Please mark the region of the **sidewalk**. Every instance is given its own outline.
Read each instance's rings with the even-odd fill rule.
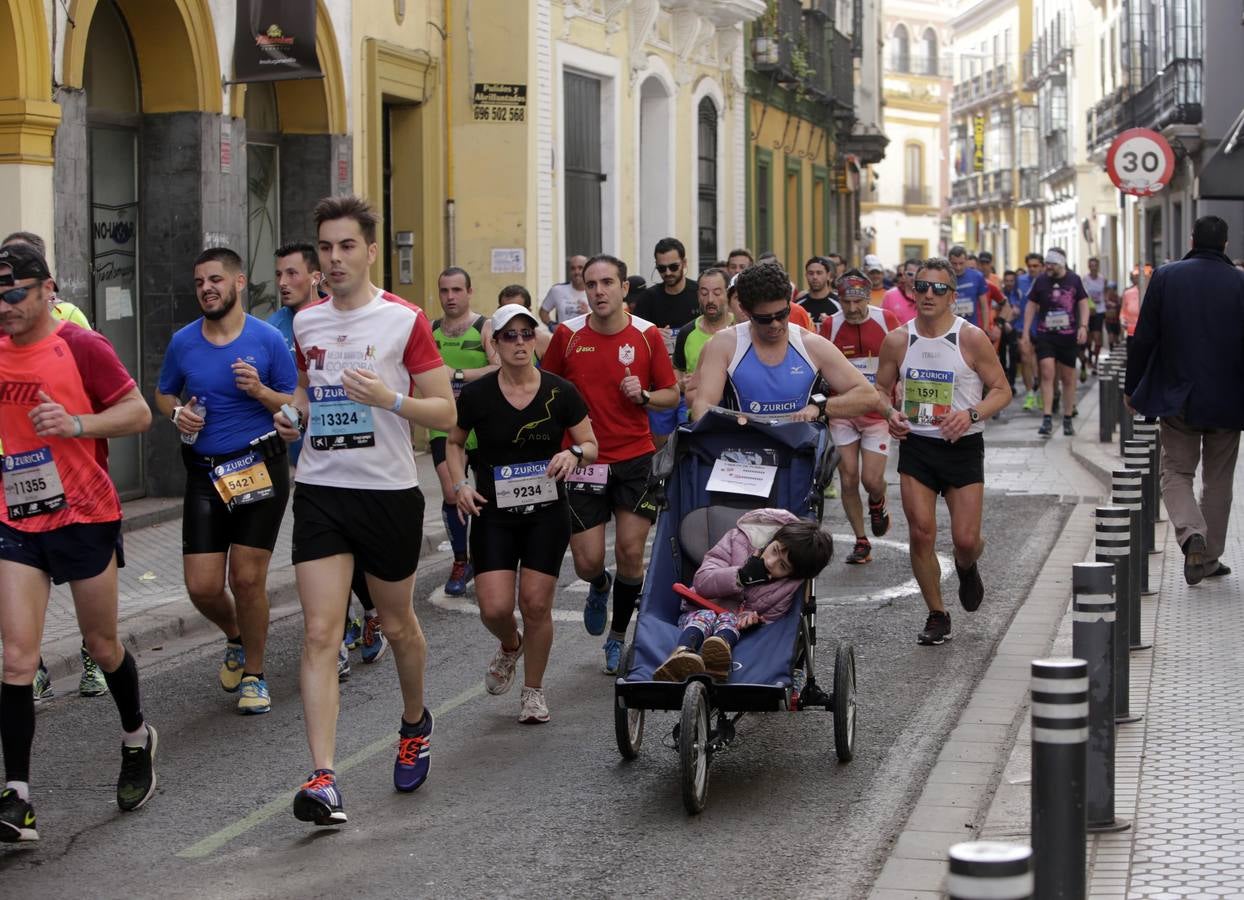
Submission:
[[[184,587],[181,553],[181,498],[157,498],[123,503],[126,525],[124,537],[125,567],[119,570],[118,637],[135,652],[178,638],[210,634],[216,629],[193,608]],[[46,618],[42,652],[52,681],[80,671],[80,635],[68,585],[53,586]],[[273,555],[267,580],[272,622],[299,612],[290,553],[292,515],[287,508]],[[436,548],[444,539],[439,482],[429,453],[416,454],[420,485],[426,498],[420,567],[422,571],[449,558]]]
[[[1191,588],[1183,580],[1182,555],[1168,523],[1159,522],[1156,542],[1161,552],[1149,557],[1151,583],[1159,592],[1142,600],[1142,635],[1153,648],[1131,653],[1129,706],[1142,721],[1118,727],[1116,746],[1116,816],[1133,823],[1127,832],[1088,836],[1089,898],[1239,897],[1244,894],[1244,719],[1240,711],[1244,664],[1237,647],[1244,632],[1240,609],[1239,569],[1244,563],[1244,526],[1238,513],[1233,519],[1223,560],[1238,572]],[[949,845],[974,838],[1030,843],[1030,746],[1027,663],[1042,656],[1071,654],[1070,581],[1072,563],[1092,558],[1093,508],[1108,498],[1108,483],[1098,485],[1099,500],[1081,503],[998,649],[991,668],[966,707],[869,897],[879,900],[931,900],[942,896]],[[1065,443],[1076,464],[1100,480],[1120,465],[1116,444],[1099,444],[1096,385],[1080,403],[1079,435]],[[1237,468],[1236,491],[1244,490],[1244,470]]]

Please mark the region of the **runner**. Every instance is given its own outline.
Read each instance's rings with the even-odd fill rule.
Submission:
[[[748,267],[754,264],[754,258],[751,252],[744,248],[738,248],[730,251],[727,257],[727,261],[726,270],[730,278],[732,278]]]
[[[874,254],[864,256],[863,268],[870,281],[870,305],[878,307],[882,305],[886,291],[884,265],[880,257]]]
[[[779,266],[758,264],[737,276],[738,300],[748,317],[748,323],[725,329],[713,337],[702,351],[699,368],[700,383],[692,412],[696,420],[726,399],[731,408],[750,413],[790,416],[795,421],[813,421],[821,416],[850,417],[883,410],[883,402],[861,372],[829,341],[788,323],[791,306],[787,290],[788,276]],[[822,378],[834,395],[828,399],[817,390]]]
[[[1140,272],[1138,267],[1134,267],[1129,274],[1130,285],[1124,290],[1121,298],[1120,317],[1121,326],[1129,340],[1134,336],[1139,319],[1141,299],[1139,287],[1140,281]]]
[[[898,283],[886,293],[882,303],[882,308],[892,313],[900,324],[904,324],[915,317],[917,309],[917,299],[914,294],[914,280],[920,264],[920,259],[907,259],[900,268],[898,275]]]
[[[890,520],[886,502],[885,472],[891,439],[885,419],[876,411],[859,416],[829,419],[831,437],[841,456],[840,469],[842,506],[856,538],[853,550],[844,562],[855,565],[868,563],[871,559],[871,544],[864,532],[864,512],[859,493],[861,481],[868,496],[869,519],[873,535],[880,537],[889,532]],[[821,335],[831,341],[871,384],[875,382],[880,349],[885,336],[901,324],[892,312],[870,305],[870,281],[861,271],[852,269],[837,281],[838,297],[843,309],[821,327]]]
[[[1091,302],[1088,324],[1088,343],[1082,347],[1080,380],[1083,384],[1087,379],[1089,365],[1093,375],[1097,375],[1097,363],[1102,345],[1103,328],[1107,311],[1106,298],[1107,281],[1100,271],[1100,259],[1091,256],[1088,260],[1088,274],[1080,278]]]
[[[101,668],[120,716],[123,736],[116,801],[123,812],[140,808],[155,791],[158,734],[143,718],[136,661],[117,639],[117,567],[123,564],[120,501],[107,472],[107,439],[141,433],[149,427],[152,413],[106,338],[70,323],[58,323],[51,314],[52,276],[42,255],[30,246],[14,245],[0,250],[0,377],[7,403],[0,404],[0,436],[6,451],[3,473],[6,502],[0,512],[0,633],[3,637],[4,677],[0,689],[0,745],[4,754],[5,784],[0,793],[0,841],[35,841],[39,839],[30,793],[30,760],[35,728],[33,688],[51,583],[70,585],[78,620],[89,653]]]
[[[655,450],[645,409],[672,410],[680,403],[676,379],[658,327],[625,311],[623,304],[627,272],[625,262],[603,253],[590,259],[584,273],[592,312],[558,326],[541,369],[569,380],[582,394],[591,416],[599,448],[597,464],[579,470],[567,479],[572,531],[570,542],[576,574],[590,585],[584,611],[584,626],[591,636],[605,632],[610,587],[613,591],[612,622],[603,646],[606,674],[616,674],[625,635],[643,586],[644,544],[658,511],[646,493],[651,457]],[[615,579],[605,569],[605,524],[615,516]]]
[[[275,252],[275,277],[282,305],[267,321],[282,334],[293,360],[296,356],[293,328],[294,316],[314,300],[326,298],[327,294],[322,290],[323,278],[315,246],[307,242],[286,244]],[[356,563],[351,589],[365,611],[363,621],[352,616],[348,604],[342,642],[338,655],[338,677],[341,682],[350,677],[349,651],[360,646],[362,661],[366,664],[376,663],[388,649],[379,617],[370,598],[363,571]],[[291,470],[296,468],[303,442],[301,438],[289,445]]]
[[[797,298],[795,302],[808,312],[812,325],[817,329],[821,329],[826,321],[841,309],[832,288],[829,273],[832,264],[822,257],[813,256],[805,264],[805,274],[808,290]]]
[[[1070,410],[1074,405],[1076,393],[1076,366],[1078,347],[1086,343],[1088,330],[1089,298],[1079,276],[1067,269],[1065,251],[1054,246],[1047,253],[1045,259],[1046,272],[1035,279],[1027,298],[1022,341],[1030,342],[1029,327],[1036,321],[1036,355],[1039,363],[1043,406],[1043,421],[1037,433],[1044,438],[1052,436],[1052,412],[1055,399],[1055,368],[1062,386],[1063,432],[1067,437],[1075,434]]]
[[[1113,350],[1121,341],[1121,325],[1120,321],[1121,301],[1117,282],[1108,281],[1106,285],[1105,300],[1106,304],[1105,325],[1108,342],[1108,349]]]
[[[504,287],[500,290],[498,297],[498,308],[510,304],[519,304],[531,311],[532,299],[530,293],[522,284],[512,284]],[[534,357],[534,362],[537,367],[546,352],[552,337],[551,329],[538,327],[536,331]]]
[[[667,237],[657,242],[654,251],[655,267],[661,281],[649,287],[635,302],[634,315],[639,319],[651,322],[659,328],[667,354],[672,357],[677,331],[696,317],[698,310],[698,286],[696,281],[687,277],[684,245],[677,238]],[[681,397],[673,410],[649,409],[648,415],[655,447],[660,448],[681,421],[686,420],[687,408]]]
[[[1036,321],[1033,321],[1027,333],[1031,339],[1026,343],[1020,335],[1021,368],[1026,395],[1023,407],[1024,412],[1035,411],[1039,404],[1038,396],[1040,385],[1037,362],[1035,353]],[[1017,275],[1016,285],[1019,296],[1019,307],[1020,313],[1016,320],[1021,328],[1026,321],[1024,312],[1032,284],[1044,271],[1044,258],[1040,253],[1030,252],[1025,256],[1025,270]]]
[[[68,321],[90,330],[91,326],[86,316],[78,306],[59,297],[57,284],[53,281],[53,292],[50,303],[53,316],[57,321]],[[24,231],[18,231],[7,236],[0,244],[0,249],[14,244],[25,244],[32,247],[42,256],[46,257],[46,242],[38,235],[32,232]]]
[[[471,532],[472,556],[477,567],[476,591],[482,622],[500,642],[484,676],[487,691],[497,696],[510,690],[519,657],[526,656],[518,722],[538,725],[550,719],[542,682],[553,640],[552,602],[571,533],[570,513],[563,481],[575,468],[595,464],[598,449],[586,406],[577,389],[565,379],[534,367],[533,351],[538,324],[525,306],[501,305],[490,321],[500,370],[465,387],[459,399],[459,422],[448,434],[447,454],[460,518],[477,517]],[[466,441],[473,431],[477,436],[475,487],[466,482]],[[515,620],[516,581],[523,626],[520,630]],[[559,452],[568,436],[570,445]]]
[[[459,267],[451,266],[438,275],[438,292],[444,316],[432,323],[433,336],[445,365],[452,374],[451,383],[456,399],[464,385],[496,371],[496,366],[490,362],[486,348],[491,326],[485,316],[475,313],[471,308],[473,293],[470,275]],[[430,430],[429,443],[440,485],[442,498],[442,517],[455,559],[443,591],[450,596],[461,596],[474,575],[468,552],[468,525],[459,519],[453,486],[446,461],[446,431]],[[475,441],[470,439],[467,446],[468,453],[474,450]]]
[[[679,383],[687,402],[693,403],[698,381],[696,374],[702,348],[715,333],[734,324],[735,318],[730,309],[728,297],[729,291],[726,272],[718,268],[710,268],[701,273],[698,283],[698,290],[701,313],[699,317],[686,325],[678,332],[673,357],[673,365],[678,377]]]
[[[568,281],[552,285],[539,309],[540,320],[551,329],[555,326],[551,314],[554,310],[557,315],[556,322],[560,323],[587,312],[587,301],[583,281],[583,268],[586,262],[586,257],[582,255],[573,255],[567,261]]]
[[[264,714],[272,709],[263,669],[270,612],[266,588],[269,564],[289,495],[288,449],[273,433],[272,415],[291,399],[297,383],[296,369],[278,330],[246,313],[240,297],[247,283],[240,258],[231,249],[205,249],[194,262],[194,288],[203,315],[174,334],[165,355],[155,396],[157,409],[169,418],[181,436],[181,453],[186,472],[182,526],[182,552],[186,589],[195,608],[222,631],[227,642],[218,680],[225,691],[239,694],[237,709],[242,714]]]
[[[1008,269],[1003,275],[1002,292],[1006,302],[1001,308],[999,319],[1002,335],[1000,354],[1009,385],[1014,389],[1014,382],[1020,367],[1019,330],[1023,321],[1023,306],[1017,286],[1017,273]]]
[[[901,440],[898,467],[904,512],[909,525],[911,565],[930,614],[917,643],[936,646],[951,638],[951,618],[944,608],[940,585],[941,573],[935,550],[937,526],[936,503],[938,494],[944,495],[950,518],[960,604],[970,613],[978,608],[986,592],[977,565],[985,544],[980,533],[984,492],[984,421],[1010,403],[1011,393],[996,354],[984,333],[954,314],[957,275],[948,259],[932,258],[924,263],[914,284],[920,307],[916,320],[888,334],[882,346],[876,386],[883,396],[889,396],[901,378],[902,414],[891,419],[891,435]]]
[[[956,296],[954,313],[986,332],[991,342],[996,346],[1001,334],[1000,329],[993,324],[991,312],[989,285],[984,276],[977,268],[969,265],[969,259],[965,249],[961,246],[954,246],[949,253],[949,261],[956,276]]]
[[[452,389],[424,311],[372,285],[368,273],[378,254],[376,235],[379,217],[367,202],[352,195],[321,199],[315,210],[320,260],[332,298],[306,308],[294,319],[299,383],[292,406],[297,410],[297,424],[282,411],[273,418],[283,439],[292,443],[306,430],[307,440],[296,477],[292,555],[305,622],[300,687],[314,772],[294,797],[295,817],[326,826],[347,821],[333,768],[339,697],[335,663],[355,559],[360,560],[394,654],[403,703],[394,782],[397,791],[414,791],[427,779],[434,720],[424,704],[425,640],[411,602],[421,545],[424,507],[411,440],[411,423],[429,428],[451,428],[456,418]]]

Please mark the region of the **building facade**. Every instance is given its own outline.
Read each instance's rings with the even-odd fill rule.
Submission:
[[[861,224],[867,252],[878,254],[887,266],[896,266],[906,259],[946,253],[950,236],[949,204],[950,186],[950,99],[953,69],[949,23],[954,10],[951,0],[898,0],[886,4],[883,18],[884,42],[884,132],[891,142],[885,158],[870,169],[863,193]]]
[[[950,24],[956,69],[951,95],[953,179],[951,187],[952,240],[974,250],[990,250],[998,270],[1017,267],[1031,246],[1030,210],[1018,202],[1024,196],[1018,170],[1023,141],[1035,138],[1035,130],[1024,110],[1033,108],[1032,98],[1021,83],[1020,52],[1032,42],[1032,0],[960,0]]]
[[[879,4],[874,0],[767,0],[764,14],[751,26],[745,76],[748,99],[746,245],[756,254],[773,251],[788,269],[798,274],[809,255],[837,252],[858,262],[860,234],[860,188],[862,172],[883,157],[887,140],[881,130],[880,66],[881,42]]]

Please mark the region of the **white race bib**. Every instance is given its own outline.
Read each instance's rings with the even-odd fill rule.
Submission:
[[[556,501],[558,497],[556,480],[545,475],[550,460],[496,466],[492,469],[497,509],[513,509],[542,505]]]
[[[1045,326],[1047,330],[1056,331],[1067,330],[1070,326],[1070,314],[1064,310],[1051,310],[1046,313],[1045,318]]]
[[[862,372],[870,383],[875,383],[879,360],[879,357],[866,356],[868,357],[855,357],[850,359],[852,365]]]
[[[61,509],[66,504],[63,486],[49,446],[30,451],[5,456],[3,478],[6,503],[9,519],[14,520],[49,514]]]

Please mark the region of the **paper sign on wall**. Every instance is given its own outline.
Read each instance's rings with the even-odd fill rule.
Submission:
[[[133,313],[132,295],[129,289],[113,285],[105,287],[105,319],[109,321],[132,317]]]

